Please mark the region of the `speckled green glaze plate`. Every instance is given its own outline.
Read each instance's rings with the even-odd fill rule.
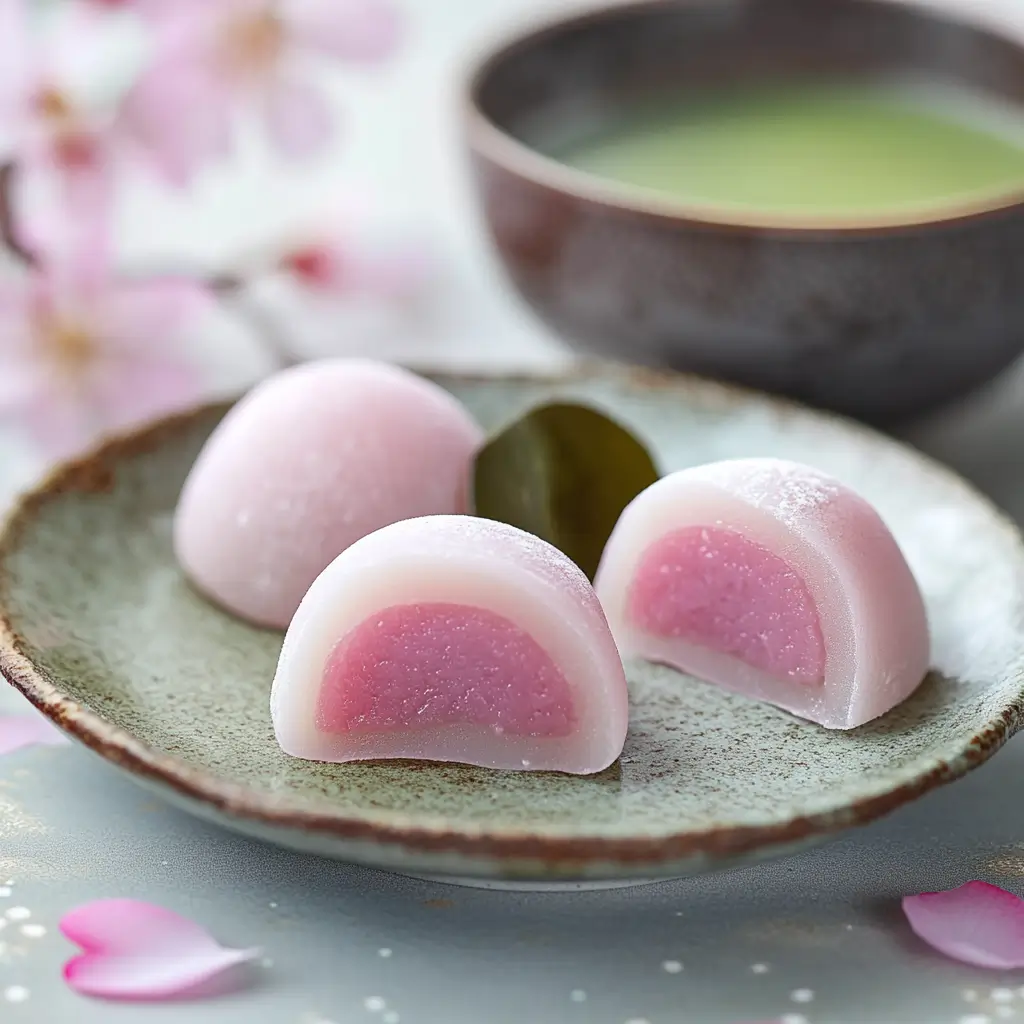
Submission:
[[[648,441],[665,471],[726,457],[774,455],[809,462],[836,474],[874,502],[898,537],[924,589],[933,628],[935,670],[915,696],[883,719],[848,733],[830,732],[659,667],[629,665],[633,704],[630,734],[622,761],[596,777],[494,772],[465,766],[409,762],[320,765],[287,758],[274,743],[267,699],[281,637],[229,618],[189,589],[171,555],[171,520],[180,484],[224,407],[200,410],[109,444],[89,459],[61,468],[13,512],[0,546],[0,666],[17,687],[63,728],[135,777],[205,817],[271,842],[404,872],[538,882],[648,879],[697,872],[791,850],[887,812],[983,762],[1017,729],[1024,703],[1024,550],[1014,528],[956,476],[918,454],[865,429],[765,398],[685,377],[599,367],[555,380],[439,378],[488,426],[498,425],[539,400],[557,396],[587,401],[609,410]]]

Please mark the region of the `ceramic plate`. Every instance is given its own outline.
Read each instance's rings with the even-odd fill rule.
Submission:
[[[862,428],[759,396],[680,376],[599,367],[556,380],[440,378],[487,427],[497,425],[538,401],[556,396],[586,401],[611,411],[650,443],[664,471],[727,457],[772,455],[808,462],[833,473],[871,499],[895,532],[925,592],[934,635],[934,671],[913,698],[877,722],[847,733],[830,732],[663,668],[639,663],[628,666],[633,702],[629,739],[621,761],[597,777],[495,772],[466,766],[408,762],[320,765],[287,758],[275,745],[267,698],[282,637],[238,622],[203,601],[184,581],[171,554],[171,521],[179,486],[224,407],[203,409],[110,443],[92,457],[61,468],[14,511],[0,546],[0,667],[31,700],[70,733],[138,779],[208,819],[282,845],[411,873],[540,882],[644,879],[697,872],[798,848],[891,810],[985,761],[1017,728],[1024,703],[1024,553],[1015,528],[952,473],[907,448]]]

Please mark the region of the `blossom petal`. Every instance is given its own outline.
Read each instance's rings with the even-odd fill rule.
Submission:
[[[143,361],[158,361],[161,353],[165,354],[191,324],[214,306],[215,300],[209,290],[197,282],[186,278],[164,278],[120,284],[104,293],[97,329],[113,354],[139,352]]]
[[[105,356],[96,363],[89,382],[90,401],[101,415],[103,431],[119,430],[190,405],[202,398],[203,377],[187,350],[188,328],[215,306],[215,299],[206,288],[191,280],[170,278],[119,285],[106,293],[97,312],[97,332],[105,347]]]
[[[25,360],[21,361],[16,360],[8,361],[0,357],[0,417],[18,416],[38,402],[45,389],[38,367]]]
[[[111,371],[112,360],[101,359],[76,376],[61,373],[59,368],[52,368],[41,380],[34,395],[16,411],[17,421],[43,455],[56,459],[79,455],[111,432],[133,423],[148,419],[149,394],[144,391],[136,397],[128,390],[131,379]]]
[[[104,152],[103,140],[99,139],[82,140],[83,145],[91,150],[91,154],[81,161],[58,165],[62,172],[69,208],[77,216],[101,224],[107,224],[113,208],[114,188],[113,166],[109,153]]]
[[[284,9],[284,16],[295,41],[304,48],[346,61],[376,63],[389,57],[397,47],[402,34],[402,19],[399,10],[388,0],[289,0]]]
[[[369,248],[361,260],[356,261],[356,282],[362,290],[388,298],[400,299],[415,295],[431,280],[437,262],[435,256],[428,246],[412,241],[406,244],[394,244]]]
[[[902,902],[903,909],[913,931],[934,949],[954,959],[977,966],[994,969],[1011,969],[1024,967],[1024,899],[983,881],[971,881],[955,889],[905,897]]]
[[[0,85],[7,87],[19,85],[25,78],[30,61],[30,37],[26,0],[0,0]]]
[[[180,18],[183,13],[190,18],[197,18],[203,10],[209,8],[209,0],[93,0],[101,4],[130,7],[143,17],[156,21],[158,25],[162,25],[164,21],[173,18]]]
[[[32,278],[24,274],[10,277],[0,277],[0,358],[23,357],[31,354],[32,334],[30,322]]]
[[[85,265],[50,266],[25,278],[25,306],[19,306],[15,292],[6,315],[0,302],[0,414],[19,423],[48,456],[76,454],[108,432],[128,427],[194,403],[202,396],[203,379],[187,345],[188,328],[195,318],[215,307],[209,290],[188,279],[169,279],[120,284],[89,274],[87,254],[80,254]],[[56,320],[84,333],[86,347],[83,358],[65,358],[45,338],[31,333],[32,319]],[[26,344],[25,337],[38,340],[40,344]]]
[[[188,994],[233,966],[251,960],[258,954],[257,950],[229,949],[221,946],[198,924],[162,907],[130,899],[107,899],[89,903],[66,914],[58,925],[66,938],[80,946],[84,952],[65,963],[64,977],[70,987],[79,994],[102,998],[140,1001],[165,999]]]
[[[311,156],[324,148],[332,136],[333,112],[325,96],[313,86],[297,78],[281,77],[272,84],[265,95],[265,108],[266,126],[273,143],[283,155],[297,159]]]
[[[158,361],[158,357],[151,363],[129,360],[102,368],[91,388],[91,401],[98,420],[98,429],[103,433],[120,431],[184,409],[197,403],[203,396],[203,378],[198,368],[185,362]]]
[[[111,231],[115,189],[113,157],[102,137],[83,137],[72,143],[82,148],[77,156],[69,157],[64,148],[67,142],[37,138],[24,148],[20,160],[20,170],[27,180],[35,179],[49,186],[51,201],[32,215],[22,226],[22,238],[31,250],[44,257],[48,264],[59,267],[61,274],[69,274],[82,286],[94,287],[108,275],[112,238]]]
[[[18,420],[42,454],[54,460],[80,454],[103,434],[103,423],[96,408],[79,389],[60,385],[51,376],[32,401],[19,411]]]
[[[185,187],[206,164],[231,152],[233,99],[228,85],[218,79],[209,66],[197,60],[177,58],[155,63],[137,82],[126,98],[119,113],[119,128],[143,148],[157,170],[172,186]]]
[[[68,738],[48,720],[39,714],[13,716],[0,716],[0,756],[34,745],[55,746],[67,744]]]
[[[144,48],[144,39],[141,28],[129,14],[96,4],[76,3],[47,4],[39,13],[38,34],[37,74],[47,85],[70,99],[76,111],[98,113],[109,109],[119,98],[134,75]]]
[[[10,278],[0,278],[0,418],[19,418],[39,403],[46,393],[46,371],[39,357],[31,321],[33,299],[38,293],[38,278],[34,275],[21,275]]]
[[[325,214],[318,228],[311,228],[304,238],[297,237],[290,248],[284,250],[278,265],[302,284],[318,291],[349,296],[358,295],[399,302],[418,297],[436,277],[440,261],[438,253],[425,237],[409,235],[404,237],[378,230],[358,227],[353,217],[335,226],[328,226],[331,218]]]
[[[27,22],[27,9],[25,0],[0,0],[0,128],[5,146],[11,143],[21,127],[21,107],[30,88],[30,83],[33,76],[32,63],[34,54]]]

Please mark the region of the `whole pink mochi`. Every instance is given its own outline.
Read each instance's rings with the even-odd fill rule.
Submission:
[[[518,770],[554,770],[583,775],[604,770],[621,754],[628,724],[628,692],[623,667],[601,606],[588,580],[570,559],[547,543],[510,525],[464,516],[433,516],[397,522],[358,541],[335,559],[308,590],[287,632],[272,689],[271,710],[276,736],[284,752],[306,759],[337,762],[386,758],[420,758]]]
[[[310,363],[283,371],[259,384],[226,415],[204,446],[184,485],[175,518],[174,541],[179,562],[197,587],[230,611],[261,625],[286,628],[307,589],[333,558],[360,538],[399,519],[464,511],[470,463],[483,435],[462,405],[440,387],[398,367],[361,359],[338,359]]]
[[[928,624],[920,590],[895,540],[875,510],[848,487],[811,467],[770,458],[715,463],[668,475],[638,496],[624,511],[603,554],[595,584],[622,654],[668,664],[714,684],[776,705],[829,728],[851,729],[885,713],[912,693],[928,671],[930,651]]]

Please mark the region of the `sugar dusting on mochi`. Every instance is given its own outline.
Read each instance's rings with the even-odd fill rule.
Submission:
[[[356,542],[330,564],[305,595],[286,636],[272,690],[271,711],[278,742],[287,753],[306,759],[337,762],[385,758],[417,758],[519,770],[551,770],[587,775],[607,768],[622,752],[628,721],[628,695],[623,666],[600,604],[587,578],[564,554],[540,539],[508,525],[465,516],[431,516],[396,523]]]
[[[307,589],[330,561],[364,535],[403,518],[464,512],[471,461],[483,438],[479,428],[459,402],[440,387],[401,368],[362,359],[335,359],[308,363],[282,372],[261,383],[231,410],[206,442],[182,490],[175,521],[175,546],[180,563],[196,587],[229,610],[258,624],[285,629]]]
[[[661,662],[723,687],[771,703],[830,728],[851,729],[885,713],[915,691],[928,670],[930,641],[921,592],[897,543],[875,510],[849,487],[809,466],[771,459],[749,459],[716,463],[672,474],[646,490],[626,508],[606,548],[594,583],[622,653]]]

